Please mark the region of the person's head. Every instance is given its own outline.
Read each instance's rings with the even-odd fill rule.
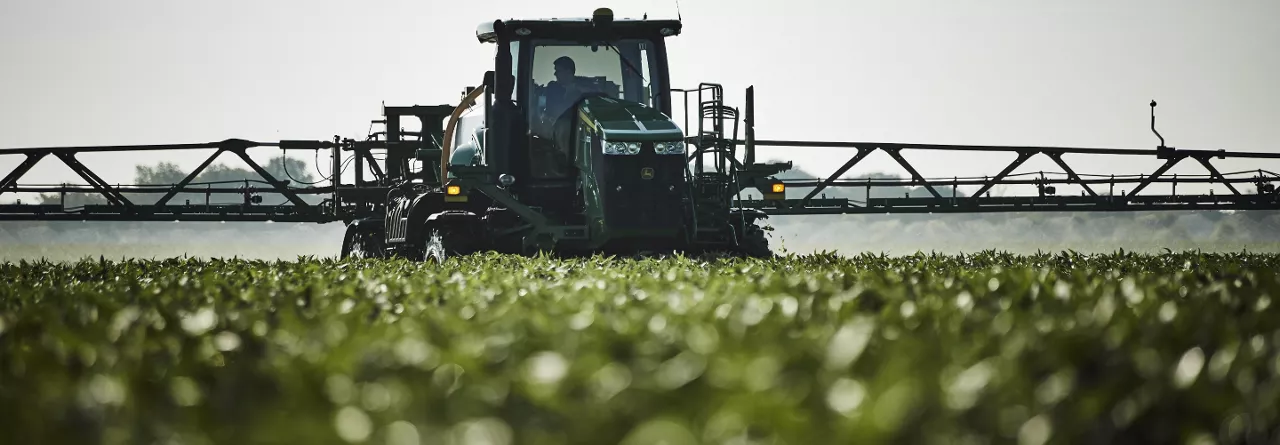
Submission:
[[[568,82],[573,79],[576,73],[576,66],[574,60],[567,56],[563,56],[553,61],[554,70],[554,74],[557,80],[561,82]]]

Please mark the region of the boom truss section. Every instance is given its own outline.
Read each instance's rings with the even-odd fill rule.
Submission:
[[[1186,150],[1164,147],[1152,150],[1128,149],[949,145],[761,140],[757,141],[736,141],[745,145],[781,147],[845,148],[857,151],[828,177],[810,180],[782,180],[787,188],[812,188],[807,193],[785,199],[754,199],[742,201],[742,206],[757,208],[777,215],[852,213],[969,213],[992,212],[1094,211],[1210,210],[1280,210],[1280,195],[1275,192],[1280,175],[1268,170],[1221,173],[1212,163],[1212,159],[1243,158],[1280,164],[1280,153],[1232,152],[1221,150]],[[1015,152],[1017,156],[993,177],[926,178],[901,154],[907,150],[966,152]],[[1066,154],[1102,155],[1115,158],[1140,156],[1164,160],[1163,164],[1151,172],[1128,175],[1093,175],[1080,173],[1063,159]],[[903,179],[849,179],[841,177],[874,151],[884,151],[910,176]],[[1035,156],[1049,157],[1062,171],[1058,172],[1012,173]],[[1177,194],[1179,184],[1203,184],[1222,186],[1229,194]],[[991,197],[990,191],[997,186],[1034,186],[1035,194]],[[875,190],[886,188],[923,190],[930,196],[875,197]],[[1203,167],[1205,173],[1197,175],[1169,175],[1169,170],[1176,165],[1193,161]],[[826,198],[823,192],[840,189],[861,189],[863,200]],[[1060,185],[1078,185],[1082,190],[1080,196],[1064,196],[1057,193]],[[1171,184],[1174,194],[1145,193],[1152,184]],[[963,186],[978,188],[968,196],[958,196],[957,189]]]
[[[1280,204],[1276,183],[1280,181],[1280,153],[1179,149],[1167,146],[1155,128],[1155,101],[1151,102],[1151,129],[1161,141],[1155,149],[959,145],[781,140],[757,140],[754,129],[754,88],[747,88],[745,111],[725,105],[721,85],[703,83],[696,89],[682,90],[687,141],[690,146],[691,169],[694,177],[716,177],[737,185],[731,188],[734,207],[758,209],[772,215],[844,214],[1028,212],[1096,212],[1182,210],[1279,210]],[[910,151],[1017,154],[1015,158],[993,176],[936,178],[925,177],[903,154]],[[773,176],[792,168],[792,162],[756,163],[759,147],[783,147],[791,149],[841,149],[854,152],[832,173],[824,178],[780,179]],[[1153,171],[1123,175],[1101,175],[1082,173],[1068,163],[1064,155],[1095,155],[1113,162],[1140,157],[1165,161]],[[849,178],[844,175],[876,151],[886,153],[906,174],[906,178]],[[1251,165],[1273,168],[1223,173],[1213,164],[1213,159],[1251,159]],[[1013,173],[1036,156],[1048,157],[1060,168],[1059,172]],[[1178,185],[1219,185],[1228,193],[1178,193]],[[1033,192],[991,197],[992,189],[1007,186],[1033,186]],[[1203,174],[1169,174],[1172,167],[1194,161],[1203,168]],[[1058,194],[1061,185],[1080,186],[1080,196]],[[1170,184],[1171,194],[1151,193],[1152,184]],[[918,191],[900,196],[885,196],[885,189]],[[738,138],[740,115],[746,139]],[[974,190],[962,196],[956,191],[961,186]]]
[[[13,202],[0,205],[0,221],[260,221],[325,223],[350,220],[379,213],[393,184],[404,180],[439,184],[438,178],[442,119],[453,110],[453,106],[416,106],[384,107],[384,117],[372,123],[385,125],[386,130],[371,133],[366,140],[289,140],[263,143],[235,138],[217,142],[186,144],[21,148],[0,148],[0,161],[19,159],[15,168],[0,175],[0,202]],[[174,184],[110,184],[77,157],[83,154],[149,152],[190,152],[214,150],[198,167]],[[329,152],[333,168],[314,184],[299,184],[273,174],[248,155],[252,150],[313,151],[318,161],[321,151]],[[35,184],[19,182],[37,163],[51,159],[61,161],[87,184]],[[195,180],[217,160],[231,156],[242,160],[259,178],[233,181],[199,182]],[[14,198],[16,193],[56,194],[58,202],[25,203]],[[422,123],[421,132],[401,131],[401,118],[416,118]],[[100,197],[99,203],[68,204],[67,197],[78,195]],[[355,181],[344,183],[341,175],[352,169]],[[422,161],[421,169],[410,169],[410,161]]]
[[[0,156],[25,155],[24,161],[0,181],[0,197],[9,193],[52,193],[60,195],[59,203],[21,203],[0,205],[0,220],[30,220],[187,221],[322,221],[330,219],[322,206],[309,203],[301,197],[332,192],[330,188],[305,187],[295,188],[270,173],[247,154],[248,149],[259,147],[285,147],[298,144],[289,142],[267,143],[232,139],[219,142],[196,144],[1,149]],[[113,185],[106,182],[89,167],[79,161],[77,155],[84,153],[151,151],[186,151],[214,149],[213,153],[177,184],[163,185]],[[262,179],[241,181],[237,184],[225,183],[193,183],[194,179],[225,153],[243,160]],[[23,185],[17,182],[39,162],[47,158],[59,159],[89,185]],[[87,194],[106,198],[106,204],[86,204],[72,207],[66,206],[66,196],[74,194]],[[204,195],[204,203],[172,203],[173,198],[182,193]],[[288,204],[262,205],[263,194],[276,194],[285,199]],[[213,198],[239,194],[243,199],[241,205],[228,205],[223,198],[212,204]],[[316,141],[309,144],[318,148],[325,143]]]

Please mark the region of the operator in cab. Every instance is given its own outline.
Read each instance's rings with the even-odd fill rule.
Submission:
[[[564,132],[568,127],[562,126],[557,130],[557,123],[587,91],[585,87],[576,75],[576,62],[566,55],[554,60],[553,64],[555,80],[550,81],[542,88],[543,102],[540,118],[532,123],[531,130],[534,136],[531,142],[530,151],[531,160],[540,176],[559,177],[566,175],[565,169],[569,168],[570,156],[568,144],[556,144],[557,133],[562,139],[568,137]]]
[[[563,56],[553,61],[554,73],[556,80],[549,82],[545,90],[546,98],[546,114],[552,122],[557,119],[577,101],[585,93],[583,86],[579,85],[576,75],[576,65],[573,59],[567,56]]]

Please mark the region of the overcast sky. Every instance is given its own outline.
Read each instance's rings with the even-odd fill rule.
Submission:
[[[1149,100],[1158,100],[1159,128],[1170,145],[1182,148],[1275,151],[1280,109],[1279,1],[1152,0],[1059,2],[1015,0],[775,1],[683,0],[684,34],[668,42],[675,86],[719,81],[729,89],[732,104],[741,105],[744,87],[756,85],[759,138],[1153,148],[1158,142],[1149,129]],[[676,17],[675,1],[632,0],[628,2],[491,0],[481,2],[292,0],[191,2],[167,0],[3,0],[0,9],[0,147],[206,142],[235,137],[261,141],[364,136],[381,105],[452,104],[492,66],[492,49],[474,40],[475,25],[491,19],[588,16],[595,7],[611,6],[618,16]],[[910,151],[905,155],[927,176],[992,175],[1014,155],[962,156]],[[129,182],[135,164],[169,160],[193,169],[206,155],[140,153],[81,157],[109,182]],[[853,153],[828,149],[793,149],[764,155],[790,159],[806,170],[827,174]],[[1147,173],[1160,164],[1156,159],[1124,158],[1112,163],[1090,157],[1068,158],[1078,171],[1094,173]],[[46,159],[22,183],[82,182],[54,159]],[[878,153],[853,172],[899,171],[888,157]],[[1280,172],[1280,161],[1269,164],[1221,162],[1221,170],[1265,168]],[[1059,170],[1048,158],[1036,158],[1021,171]],[[23,159],[0,155],[0,177]],[[1174,172],[1201,173],[1199,166],[1190,161]],[[258,159],[278,154],[264,149]]]

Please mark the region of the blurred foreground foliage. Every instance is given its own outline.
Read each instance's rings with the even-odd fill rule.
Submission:
[[[463,257],[440,267],[397,260],[354,262],[307,258],[286,262],[190,259],[1,264],[0,297],[0,428],[9,443],[365,443],[545,444],[558,443],[686,444],[701,443],[1258,443],[1280,439],[1280,314],[1271,298],[1280,293],[1280,255],[1177,253],[1163,255],[1063,253],[1019,256],[991,251],[959,256],[789,256],[774,260]]]

